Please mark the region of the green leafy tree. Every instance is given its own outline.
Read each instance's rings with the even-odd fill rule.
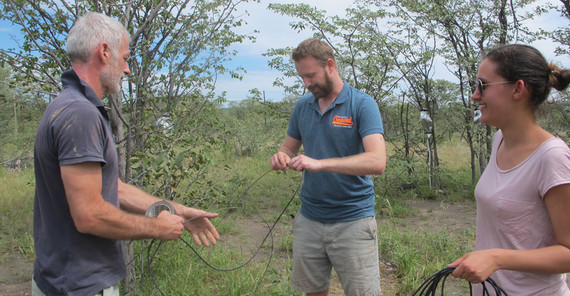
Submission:
[[[117,140],[120,164],[120,175],[123,180],[157,188],[156,194],[171,199],[184,197],[187,190],[178,188],[184,179],[199,179],[204,166],[209,163],[209,155],[217,141],[216,108],[225,100],[225,96],[216,97],[214,92],[217,76],[228,74],[237,79],[241,78],[242,69],[228,69],[223,65],[236,53],[227,49],[232,45],[253,37],[236,33],[234,29],[243,24],[242,15],[237,15],[236,8],[247,0],[200,0],[196,1],[158,0],[112,1],[7,0],[0,4],[0,18],[10,21],[21,30],[22,39],[16,48],[0,51],[0,62],[9,65],[20,79],[33,89],[33,93],[43,92],[49,95],[47,101],[51,100],[61,89],[59,75],[71,66],[63,47],[67,34],[77,17],[88,11],[98,11],[114,17],[125,25],[131,36],[131,59],[128,63],[132,73],[123,84],[123,93],[105,97],[110,110],[111,124]],[[170,117],[173,127],[170,136],[166,136],[155,122],[164,116]],[[135,166],[131,168],[131,157]]]
[[[522,7],[535,1],[525,1],[513,3],[507,6],[507,1],[501,0],[473,1],[433,1],[429,0],[417,1],[391,1],[387,4],[395,9],[396,24],[401,28],[417,30],[434,36],[438,41],[437,53],[444,58],[447,69],[458,80],[459,90],[457,99],[463,106],[461,115],[463,119],[464,136],[470,147],[471,156],[472,183],[475,183],[478,177],[477,171],[482,171],[484,161],[477,163],[477,159],[483,160],[487,158],[487,154],[477,154],[477,139],[482,139],[490,148],[490,127],[486,131],[486,136],[478,137],[473,121],[473,111],[475,107],[470,97],[475,89],[478,65],[482,54],[490,47],[509,42],[517,38],[521,40],[533,37],[528,31],[520,25],[524,18],[520,16]],[[508,22],[508,15],[512,16],[512,22]]]
[[[570,96],[567,91],[560,93],[552,91],[550,101],[554,104],[547,104],[543,106],[539,113],[539,120],[542,126],[556,135],[568,140],[568,130],[570,130]],[[552,31],[541,30],[541,36],[549,38],[558,44],[555,50],[556,56],[566,57],[570,56],[570,0],[560,0],[547,3],[543,6],[536,9],[537,14],[548,13],[558,13],[561,21],[561,25]]]
[[[9,0],[2,3],[0,17],[11,21],[22,30],[22,40],[17,48],[0,51],[0,61],[11,66],[23,80],[36,83],[31,85],[54,97],[60,90],[59,74],[71,66],[64,49],[65,38],[75,19],[86,11],[98,11],[113,16],[125,24],[131,34],[131,53],[133,57],[129,62],[132,74],[125,83],[122,95],[106,97],[111,108],[111,122],[118,139],[120,155],[123,163],[121,175],[129,180],[131,174],[127,160],[135,153],[144,153],[147,145],[147,137],[145,133],[163,113],[188,112],[180,110],[184,105],[196,107],[198,111],[207,111],[210,103],[218,104],[224,100],[224,96],[216,98],[213,92],[217,76],[228,73],[236,78],[240,78],[241,69],[226,69],[223,63],[236,53],[227,50],[229,46],[251,37],[235,33],[233,29],[242,25],[243,20],[235,15],[236,7],[244,1],[118,1],[111,3],[95,1],[74,2],[45,0],[41,1],[21,1]],[[193,117],[207,123],[212,113],[198,112]],[[211,135],[195,133],[194,138]],[[196,130],[204,133],[206,128]],[[186,100],[193,100],[188,105]],[[198,120],[199,127],[203,122]]]
[[[45,105],[44,101],[27,93],[25,88],[14,76],[10,67],[5,66],[0,69],[0,164],[12,169],[16,169],[24,168],[32,163],[32,150],[37,124]]]
[[[309,30],[313,32],[313,36],[326,42],[332,47],[337,61],[337,66],[341,75],[348,83],[370,95],[381,104],[387,100],[395,86],[396,78],[391,75],[394,68],[393,57],[388,49],[391,45],[386,34],[382,33],[377,20],[383,18],[386,13],[380,9],[372,9],[365,5],[360,5],[355,8],[347,9],[345,17],[335,16],[328,17],[325,11],[310,6],[306,4],[270,4],[269,9],[281,14],[292,17],[299,20],[290,23],[291,29],[299,31]],[[288,77],[297,77],[296,71],[290,57],[292,48],[270,50],[266,55],[275,57],[270,63],[271,67],[281,71]],[[299,78],[290,90],[293,95],[305,94],[302,82]]]
[[[282,140],[283,136],[285,117],[272,116],[272,110],[256,98],[254,93],[254,96],[238,102],[231,102],[229,107],[223,110],[226,126],[232,126],[232,132],[226,140],[229,147],[232,147],[234,154],[239,157],[243,156],[250,157],[260,152],[269,153],[274,153]]]
[[[535,12],[532,16],[544,14],[550,12],[555,12],[559,14],[563,23],[562,25],[552,31],[548,31],[544,29],[540,30],[541,36],[549,38],[559,44],[554,52],[558,55],[563,55],[567,56],[570,55],[570,27],[567,25],[570,21],[570,0],[560,0],[556,1],[547,2],[543,5],[538,7]]]
[[[408,110],[410,103],[418,110],[425,110],[425,116],[422,129],[425,136],[421,136],[427,138],[425,156],[426,161],[430,175],[430,182],[433,171],[437,172],[439,165],[439,160],[437,149],[438,137],[439,133],[436,127],[434,118],[437,111],[439,97],[434,90],[435,82],[433,78],[435,71],[434,67],[436,55],[436,42],[434,38],[421,36],[415,28],[411,27],[406,27],[402,30],[398,30],[394,31],[394,35],[403,35],[400,40],[407,40],[407,42],[398,41],[392,42],[399,45],[388,48],[393,56],[398,56],[400,59],[395,60],[396,69],[401,76],[404,87],[402,91],[403,98],[402,107],[405,103]],[[403,134],[406,159],[412,159],[409,155],[410,151],[410,141],[414,141],[419,144],[417,140],[418,132],[414,138],[411,130],[405,129]],[[436,176],[430,184],[438,188],[439,184],[437,174],[433,174]],[[407,113],[401,112],[401,119],[404,115],[409,116],[410,112],[406,109]],[[409,118],[406,118],[406,122],[409,122]]]

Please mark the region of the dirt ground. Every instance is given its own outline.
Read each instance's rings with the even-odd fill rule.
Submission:
[[[429,201],[409,201],[411,207],[417,209],[417,214],[405,219],[415,227],[437,230],[445,225],[449,228],[460,230],[474,226],[474,205],[470,202],[466,202],[451,204],[446,204],[441,202]],[[33,262],[20,256],[7,257],[1,264],[0,273],[0,296],[12,296],[31,295],[30,290],[30,282]],[[385,295],[394,295],[393,289],[395,281],[393,275],[396,267],[391,263],[381,258],[380,266],[381,276],[381,285]],[[333,278],[329,295],[334,296],[344,295],[341,287],[335,274]],[[259,223],[244,223],[245,227],[250,227],[254,228]],[[264,232],[253,230],[249,229],[249,232]],[[380,218],[377,223],[385,223]]]
[[[450,231],[456,231],[461,232],[466,229],[474,229],[475,225],[475,203],[471,201],[467,201],[457,202],[452,204],[439,201],[415,200],[408,200],[409,206],[417,211],[415,215],[405,218],[407,227],[411,227],[420,228],[433,231],[437,231],[444,228]],[[31,295],[30,288],[30,282],[33,262],[20,256],[16,255],[15,256],[5,257],[0,263],[0,296],[12,296]],[[390,296],[397,294],[394,289],[396,281],[394,277],[395,265],[381,258],[380,260],[381,286],[385,295]],[[336,277],[334,275],[329,293],[330,296],[340,296],[344,294]],[[379,218],[378,224],[387,222]]]
[[[33,269],[33,262],[24,258],[21,256],[16,255],[8,258],[1,262],[0,275],[0,296],[12,296],[31,295],[31,276]]]

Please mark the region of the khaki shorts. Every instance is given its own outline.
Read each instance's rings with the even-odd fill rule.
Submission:
[[[353,221],[336,223],[321,223],[310,220],[299,213],[293,221],[293,259],[292,286],[298,291],[307,293],[312,292],[320,292],[329,289],[332,268],[334,267],[346,295],[351,296],[376,296],[381,294],[378,256],[377,225],[374,217],[369,217]]]

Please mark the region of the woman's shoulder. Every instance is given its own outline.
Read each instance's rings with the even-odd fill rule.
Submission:
[[[562,139],[558,137],[552,137],[544,142],[539,148],[539,150],[544,150],[545,152],[554,151],[550,153],[553,153],[565,155],[566,155],[570,156],[570,149],[566,142]]]

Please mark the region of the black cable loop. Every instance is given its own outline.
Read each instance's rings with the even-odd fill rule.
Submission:
[[[273,255],[273,230],[292,202],[297,194],[298,194],[304,179],[302,173],[302,177],[294,193],[270,228],[269,225],[262,217],[263,222],[269,227],[269,230],[252,256],[244,263],[232,268],[225,269],[216,267],[211,264],[199,254],[199,252],[189,243],[181,237],[178,239],[182,242],[194,252],[202,262],[208,266],[208,267],[217,271],[227,272],[236,270],[244,267],[252,261],[258,254],[269,236],[271,236],[272,247],[271,248],[271,253],[268,264],[265,269],[255,288],[255,292],[259,286],[259,284],[267,271]],[[153,239],[147,248],[147,270],[155,287],[160,293],[161,295],[165,296],[154,276],[151,266],[153,260],[163,242],[161,240],[151,256],[151,250],[154,242],[158,240]],[[236,198],[237,199],[231,203],[238,203],[254,184],[274,170],[270,169],[259,177],[242,192],[242,194]],[[221,221],[226,217],[221,217],[220,223]]]
[[[441,282],[441,287],[440,291],[442,296],[444,295],[445,282],[447,278],[455,269],[455,267],[447,267],[435,273],[429,277],[422,284],[414,293],[412,296],[435,296],[438,289],[439,282]],[[486,284],[490,285],[496,296],[507,296],[507,293],[500,287],[497,284],[493,279],[489,278],[482,282],[483,291],[482,294],[483,296],[490,295],[488,290]],[[469,281],[469,295],[473,295],[472,285]]]
[[[155,287],[160,293],[161,295],[165,296],[158,283],[155,278],[151,268],[151,264],[152,262],[163,242],[163,241],[153,239],[149,245],[147,251],[147,267],[149,276],[151,279]],[[158,241],[158,245],[154,251],[154,252],[151,257],[151,255],[152,245],[157,241]]]
[[[243,267],[252,261],[257,255],[261,249],[267,239],[272,233],[273,230],[297,194],[301,186],[302,182],[299,182],[298,186],[294,193],[273,224],[255,252],[246,262],[238,266],[231,268],[225,269],[216,267],[207,262],[196,250],[196,249],[181,237],[180,240],[186,244],[207,266],[217,271],[233,271]],[[246,193],[251,187],[251,186],[262,178],[260,177],[250,186],[246,189]],[[271,171],[269,171],[262,175],[262,177],[268,174]],[[243,197],[243,193],[238,200]]]

